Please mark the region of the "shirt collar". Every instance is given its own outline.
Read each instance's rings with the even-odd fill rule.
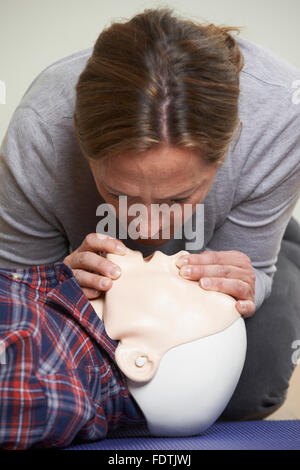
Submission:
[[[88,299],[83,292],[76,280],[71,269],[63,263],[54,263],[54,266],[59,283],[46,294],[45,304],[54,305],[67,314],[73,317],[104,349],[115,362],[115,350],[118,344],[118,341],[111,339],[106,332],[103,321],[99,318]]]

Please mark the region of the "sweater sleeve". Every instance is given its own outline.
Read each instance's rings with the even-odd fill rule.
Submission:
[[[263,270],[257,269],[254,266],[253,269],[256,277],[255,286],[255,295],[254,299],[256,310],[261,306],[266,298],[268,298],[271,293],[272,289],[273,277],[272,273],[271,275],[266,274]]]
[[[19,106],[14,112],[0,149],[0,268],[17,268],[38,265],[60,261],[68,254],[68,241],[60,222],[56,217],[52,196],[56,189],[56,156],[51,136],[46,124],[34,110],[27,106]]]

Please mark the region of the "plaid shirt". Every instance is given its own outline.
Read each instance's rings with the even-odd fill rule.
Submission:
[[[103,324],[77,282],[70,268],[62,262],[19,269],[0,269],[0,447],[6,449],[26,449],[32,447],[61,447],[69,445],[74,439],[84,441],[96,440],[105,438],[108,432],[122,425],[146,424],[145,417],[129,392],[124,374],[117,367],[114,354],[118,342],[109,338]]]

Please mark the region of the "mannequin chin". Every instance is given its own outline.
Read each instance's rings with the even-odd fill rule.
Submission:
[[[189,252],[183,250],[169,257],[158,250],[144,260],[141,252],[128,249],[126,255],[107,254],[107,258],[121,267],[122,274],[104,296],[90,302],[99,317],[103,320],[107,334],[113,339],[119,341],[115,354],[117,364],[126,377],[129,390],[144,414],[150,431],[154,435],[169,436],[192,435],[202,432],[210,426],[220,415],[230,399],[238,382],[244,364],[246,352],[246,334],[244,321],[235,307],[235,299],[226,294],[202,289],[196,281],[187,280],[180,276],[176,263],[177,258]]]

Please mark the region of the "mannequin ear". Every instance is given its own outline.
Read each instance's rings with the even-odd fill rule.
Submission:
[[[159,361],[158,357],[153,357],[153,355],[141,349],[132,348],[124,345],[120,342],[118,346],[115,351],[115,358],[118,366],[125,375],[132,380],[138,382],[142,382],[151,380],[155,373],[158,367]]]

